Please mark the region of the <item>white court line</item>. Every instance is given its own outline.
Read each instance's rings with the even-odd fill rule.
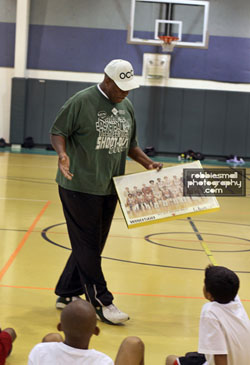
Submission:
[[[39,202],[46,202],[49,200],[40,200],[32,199],[18,198],[14,198],[0,197],[0,200],[13,200],[24,201]]]

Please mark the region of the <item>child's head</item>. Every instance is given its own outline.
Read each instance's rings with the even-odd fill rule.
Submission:
[[[98,335],[99,333],[99,329],[96,325],[96,313],[94,308],[89,302],[79,299],[68,304],[63,310],[61,314],[61,322],[58,326],[58,329],[64,332],[66,341],[72,344],[73,342],[78,344],[82,342],[88,343],[90,339],[93,334]]]
[[[225,267],[209,265],[205,270],[205,276],[204,285],[205,283],[204,291],[205,297],[210,300],[218,302],[222,304],[226,304],[233,300],[236,296],[238,292],[239,288],[239,279],[237,275],[231,270]]]

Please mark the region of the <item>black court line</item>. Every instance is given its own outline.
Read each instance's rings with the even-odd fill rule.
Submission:
[[[50,243],[54,245],[64,249],[72,251],[71,250],[71,248],[67,247],[57,243],[54,241],[50,240],[47,236],[47,232],[51,229],[58,226],[64,225],[67,223],[65,222],[63,223],[56,224],[48,227],[46,227],[46,228],[42,230],[41,235],[43,238],[44,239]]]
[[[182,267],[167,265],[157,264],[142,262],[127,260],[116,258],[102,256],[102,259],[110,260],[115,261],[132,264],[139,265],[155,267],[161,268],[174,269],[186,270],[199,271],[204,271],[204,268],[186,267]],[[71,251],[71,248],[62,245],[55,242],[51,240],[47,237],[47,232],[52,228],[67,224],[64,222],[62,223],[57,224],[47,227],[41,231],[41,235],[45,241],[46,241],[58,247]],[[247,271],[233,270],[238,273],[243,273],[250,274],[250,271]]]
[[[180,250],[193,251],[201,252],[204,250],[200,249],[172,246],[160,243],[152,240],[151,237],[159,235],[170,234],[190,234],[190,232],[158,232],[160,233],[156,233],[145,236],[144,239],[149,243],[164,247],[169,248]],[[67,250],[71,250],[71,248],[67,247],[49,239],[46,234],[48,230],[59,225],[63,225],[67,223],[61,223],[46,228],[42,230],[41,234],[44,239],[50,243],[54,245]],[[245,238],[230,236],[231,235],[216,234],[203,232],[202,234],[216,236],[231,238],[246,241],[250,244],[250,240]],[[224,253],[233,253],[250,252],[250,248],[249,250],[212,250],[213,252]],[[0,231],[17,232],[26,232],[29,230],[25,229],[2,228],[0,228]],[[230,224],[234,224],[233,223],[221,222],[217,222],[213,221],[212,223]],[[199,220],[199,222],[206,222],[211,223],[211,221],[203,221]],[[41,231],[35,231],[32,233],[38,233]],[[239,225],[237,224],[235,223],[235,225]],[[248,226],[250,225],[245,225]]]
[[[6,176],[0,176],[0,179],[25,179],[33,181],[37,181],[38,182],[44,180],[50,181],[54,181],[56,179],[50,178],[46,178],[40,177],[38,178],[34,177],[18,176],[6,175],[8,176],[4,175]]]
[[[0,228],[0,231],[4,231],[17,232],[28,232],[28,229],[12,229],[4,228]]]
[[[4,177],[0,177],[0,179],[1,179],[9,181],[24,182],[38,184],[55,185],[57,185],[56,182],[47,182],[31,180],[23,178],[14,178]],[[47,179],[50,180],[52,181],[52,179]]]
[[[157,242],[152,240],[153,235],[154,236],[165,235],[172,235],[193,234],[193,232],[173,232],[169,231],[171,232],[160,232],[152,234],[147,235],[144,237],[146,241],[150,242],[149,243],[168,248],[180,250],[192,251],[203,252],[204,250],[205,249],[200,249],[183,247],[170,245]],[[206,235],[230,238],[246,241],[250,246],[250,240],[248,239],[235,236],[220,234],[215,233],[199,232],[200,235],[202,238],[201,234]],[[249,249],[233,250],[212,250],[213,252],[222,253],[235,253],[250,252],[250,247]],[[216,243],[215,241],[214,244],[220,244],[220,242]],[[177,238],[176,241],[178,241]]]
[[[151,266],[156,267],[167,268],[185,270],[202,271],[204,271],[204,268],[200,268],[184,267],[173,266],[167,265],[163,265],[147,263],[133,261],[120,259],[107,257],[102,256],[102,258],[104,258],[110,260],[122,262],[133,264]],[[234,270],[234,272],[239,273],[243,273],[250,274],[250,271],[246,271]]]

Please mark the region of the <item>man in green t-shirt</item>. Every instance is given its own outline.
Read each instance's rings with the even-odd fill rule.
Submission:
[[[59,191],[72,248],[72,252],[54,291],[58,296],[56,307],[61,309],[81,294],[85,294],[87,300],[95,307],[98,319],[110,324],[115,324],[123,322],[129,319],[128,315],[120,311],[113,303],[113,294],[108,290],[101,266],[101,255],[109,232],[117,201],[117,198],[112,178],[124,174],[125,169],[126,157],[130,157],[148,169],[160,169],[162,164],[151,160],[139,147],[136,138],[136,125],[133,107],[127,96],[130,90],[139,87],[135,79],[132,65],[127,61],[118,59],[110,62],[104,69],[104,79],[102,83],[88,88],[77,93],[66,102],[59,112],[51,128],[51,142],[59,157],[58,164],[58,171],[56,179],[59,186]]]

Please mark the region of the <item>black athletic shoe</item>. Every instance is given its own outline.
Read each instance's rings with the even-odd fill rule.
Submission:
[[[61,297],[59,296],[56,301],[56,308],[58,309],[62,309],[66,307],[66,305],[78,299],[80,299],[80,297],[79,296],[67,297]]]

